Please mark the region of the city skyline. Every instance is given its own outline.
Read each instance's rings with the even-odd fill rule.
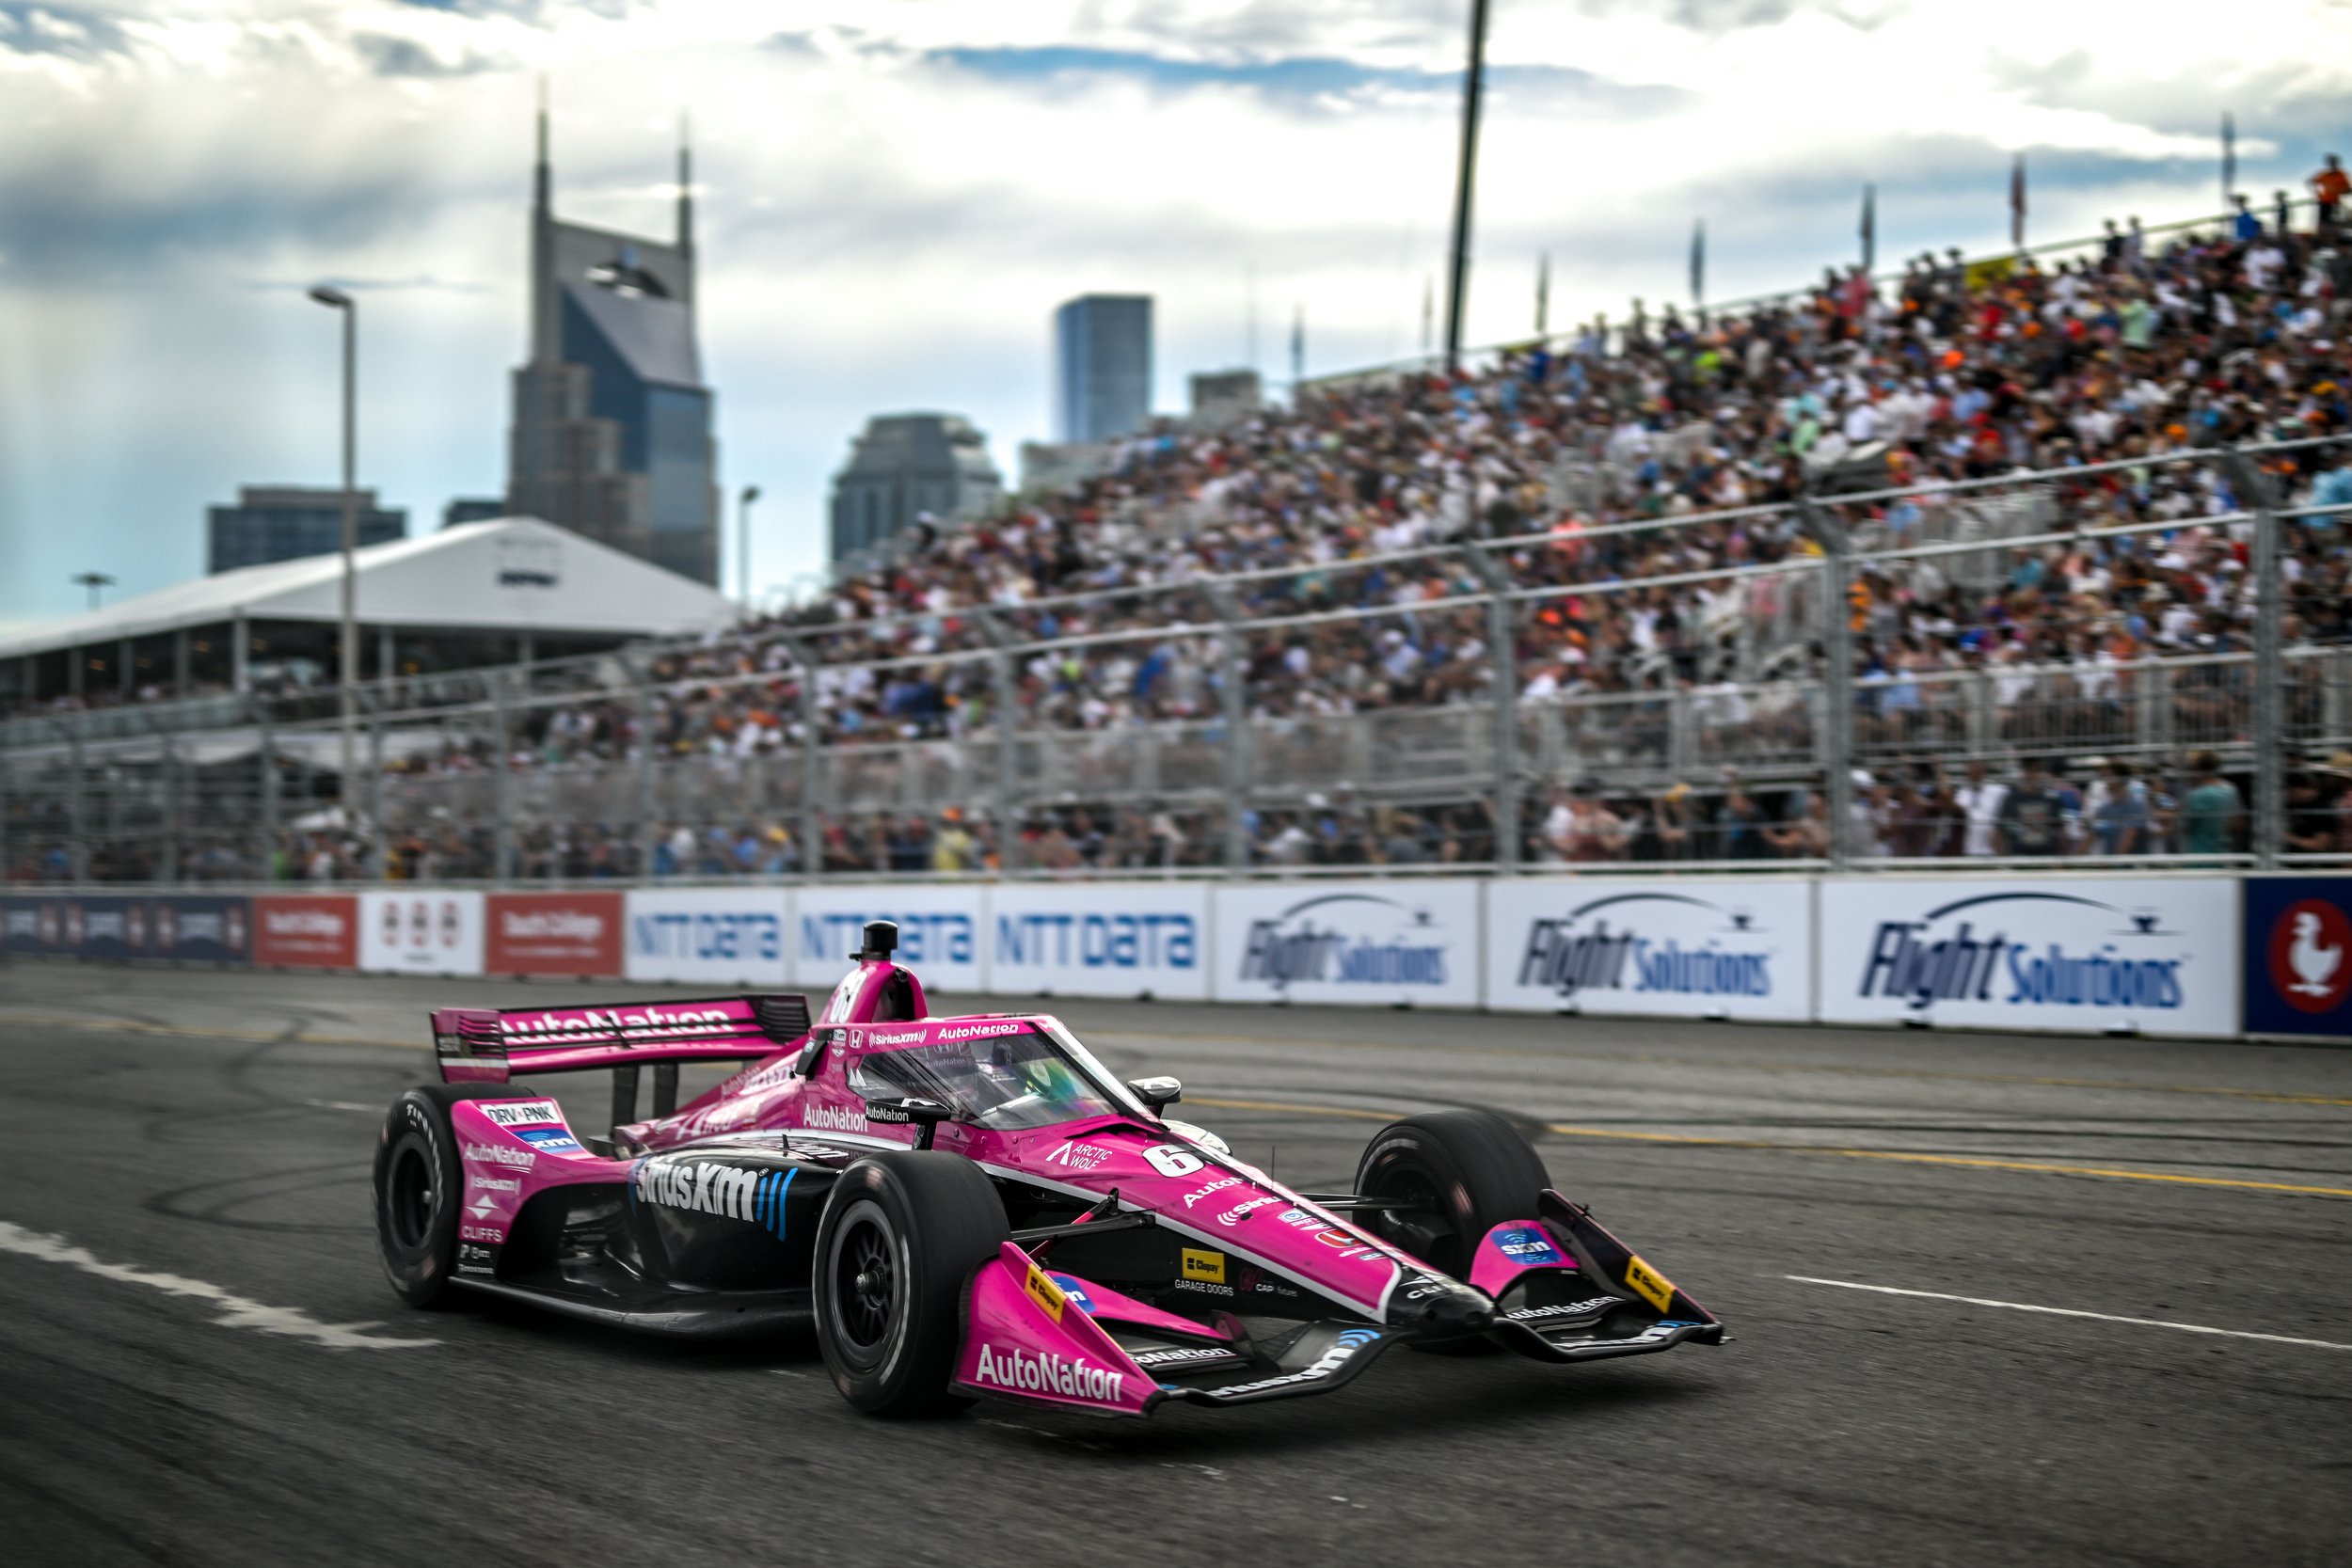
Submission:
[[[75,571],[109,571],[122,595],[201,571],[201,508],[246,482],[334,482],[333,326],[299,296],[329,279],[361,300],[359,482],[421,518],[502,483],[508,380],[529,337],[513,281],[526,266],[521,182],[536,75],[549,76],[568,212],[602,229],[658,231],[674,194],[645,155],[686,109],[695,118],[707,386],[718,388],[722,487],[763,486],[756,583],[780,585],[822,561],[827,480],[870,413],[951,407],[989,433],[996,464],[1051,430],[1043,325],[1057,302],[1097,289],[1158,300],[1153,408],[1181,409],[1186,373],[1247,364],[1254,290],[1259,370],[1286,380],[1281,324],[1307,306],[1310,374],[1410,355],[1423,290],[1441,272],[1461,42],[1457,9],[1396,4],[1229,8],[819,7],[791,34],[747,8],[647,6],[611,19],[562,2],[524,14],[410,8],[389,17],[276,0],[235,21],[170,0],[125,8],[0,13],[0,622],[73,610]],[[2216,209],[2218,112],[2236,103],[2241,184],[2259,198],[2300,182],[2344,128],[2345,20],[2315,7],[2256,5],[2189,77],[2110,8],[2001,11],[2043,64],[2002,51],[2003,27],[1898,4],[1855,20],[1813,6],[1694,6],[1660,19],[1603,5],[1498,8],[1469,337],[1489,342],[1528,329],[1537,253],[1551,252],[1554,328],[1634,296],[1678,300],[1692,217],[1708,218],[1710,293],[1729,296],[1799,285],[1851,254],[1859,186],[1875,180],[1882,261],[1931,245],[2000,246],[2011,154],[2029,157],[2035,240],[2090,232],[2110,214],[2161,220]],[[1748,77],[1800,58],[1844,91],[1761,118]],[[1925,91],[1904,62],[1933,55],[1944,73]]]

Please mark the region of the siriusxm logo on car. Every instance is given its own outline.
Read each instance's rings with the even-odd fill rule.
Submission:
[[[1250,922],[1239,978],[1281,987],[1301,983],[1378,986],[1444,986],[1448,977],[1448,939],[1428,911],[1373,895],[1336,894],[1304,901],[1269,919]]]
[[[1199,925],[1188,913],[1162,911],[1119,913],[1025,911],[995,916],[996,958],[999,963],[1021,966],[1104,969],[1193,969],[1199,964]]]
[[[1661,894],[1617,895],[1589,902],[1560,918],[1541,918],[1531,922],[1517,977],[1519,986],[1543,987],[1569,998],[1588,990],[1682,995],[1767,997],[1772,994],[1772,951],[1745,945],[1747,939],[1765,934],[1750,928],[1750,915],[1684,895]],[[1682,921],[1717,916],[1727,929],[1688,947],[1674,936],[1646,935],[1639,925],[1612,926],[1602,910],[1613,910],[1620,922],[1669,915]]]
[[[1911,1010],[1923,1011],[1940,1001],[2030,1006],[2178,1009],[2185,1000],[2180,972],[2186,954],[2147,951],[2152,938],[2171,945],[2178,934],[2157,929],[2153,914],[2129,913],[2106,903],[2073,895],[2022,892],[1979,895],[1929,911],[1920,919],[1880,921],[1864,963],[1858,993],[1862,997],[1903,998]],[[2054,937],[2011,941],[2009,921],[2058,914],[2079,937],[2074,942]]]

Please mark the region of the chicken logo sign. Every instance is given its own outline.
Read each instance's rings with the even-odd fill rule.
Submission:
[[[2352,1036],[2352,879],[2254,878],[2245,882],[2247,921],[2246,1028],[2251,1032]]]
[[[2310,1014],[2336,1008],[2352,988],[2352,966],[2345,963],[2347,950],[2352,948],[2352,923],[2335,904],[2320,899],[2305,898],[2288,907],[2274,923],[2267,948],[2272,981],[2289,1006]]]

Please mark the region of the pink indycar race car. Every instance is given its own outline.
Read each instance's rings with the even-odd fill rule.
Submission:
[[[1350,1194],[1297,1193],[1234,1156],[1216,1135],[1166,1115],[1180,1087],[1168,1077],[1119,1083],[1057,1020],[1041,1013],[930,1018],[918,978],[893,959],[897,927],[877,921],[818,1018],[794,994],[549,1009],[439,1009],[432,1019],[442,1083],[406,1090],[387,1114],[373,1169],[381,1258],[395,1291],[419,1308],[481,1291],[619,1326],[682,1335],[759,1335],[811,1323],[835,1386],[855,1407],[882,1416],[940,1411],[981,1395],[1104,1415],[1145,1416],[1168,1400],[1230,1406],[1328,1391],[1353,1379],[1394,1343],[1459,1354],[1498,1346],[1541,1361],[1572,1362],[1723,1342],[1723,1324],[1558,1192],[1520,1133],[1490,1112],[1454,1109],[1404,1117],[1371,1138]],[[614,1125],[603,1138],[576,1131],[556,1102],[514,1083],[520,1075],[612,1069]],[[683,1107],[676,1104],[678,1064],[719,1060],[750,1064]],[[639,1074],[654,1072],[654,1117],[635,1119]]]

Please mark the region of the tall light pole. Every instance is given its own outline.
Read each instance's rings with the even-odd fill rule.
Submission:
[[[1469,270],[1477,141],[1483,95],[1484,57],[1489,0],[1472,0],[1470,46],[1465,80],[1459,163],[1453,223],[1445,344],[1445,366],[1449,374],[1458,370]]]
[[[345,293],[326,285],[310,290],[310,298],[342,314],[342,490],[341,699],[340,803],[347,829],[352,821],[356,696],[358,645],[356,620],[356,553],[359,530],[356,488],[356,301]]]
[[[747,616],[752,611],[754,595],[750,546],[750,526],[751,507],[762,495],[757,485],[745,485],[739,495],[739,541],[738,561],[742,608]]]
[[[88,609],[94,610],[100,607],[100,592],[103,587],[114,585],[117,579],[109,575],[94,571],[87,571],[72,577],[71,581],[87,589],[88,594]]]

